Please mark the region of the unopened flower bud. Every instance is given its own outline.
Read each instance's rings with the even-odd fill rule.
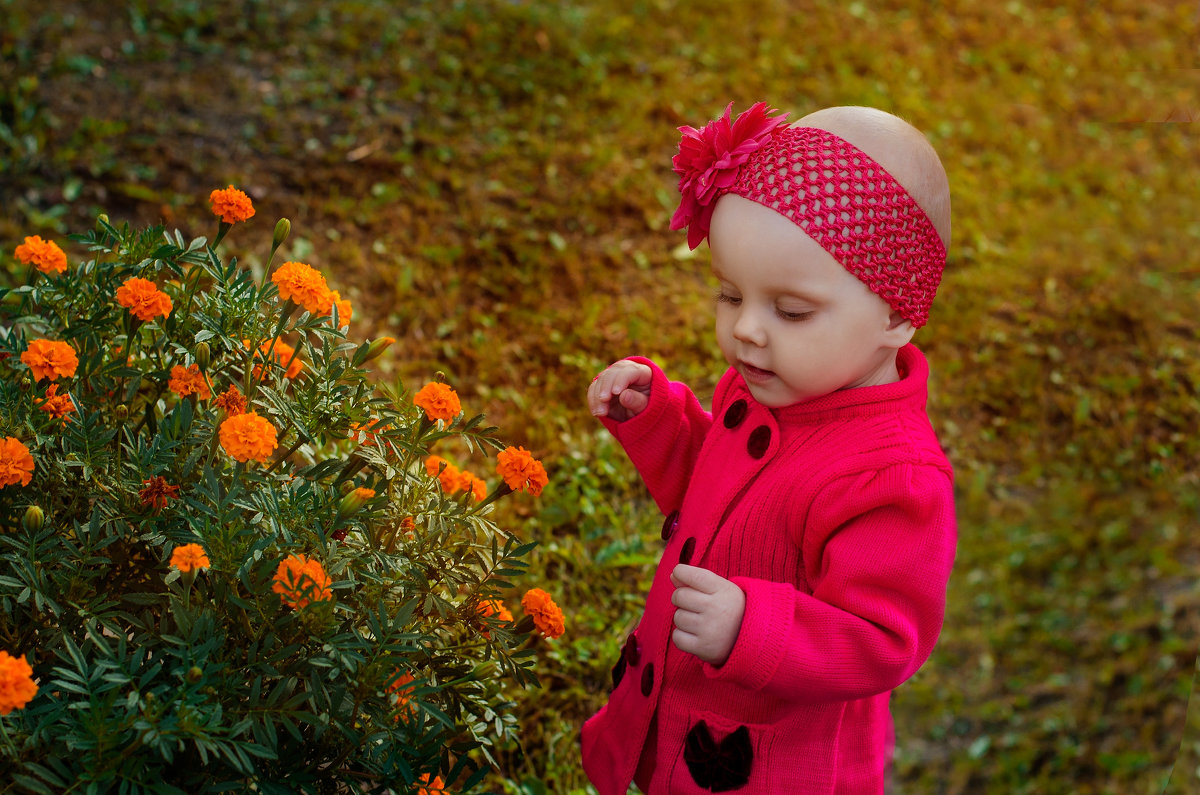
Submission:
[[[363,359],[363,363],[376,358],[379,356],[396,341],[394,338],[385,336],[372,340],[368,347]]]
[[[209,366],[211,361],[211,351],[210,347],[207,343],[202,341],[197,344],[194,350],[194,355],[195,361],[201,372],[207,372]]]
[[[119,421],[123,421],[127,418],[129,413],[128,406],[125,404],[119,404],[114,410],[114,416]]]
[[[346,493],[340,501],[337,512],[338,516],[342,518],[350,516],[357,512],[364,506],[367,501],[375,496],[375,492],[372,489],[360,487]]]
[[[22,525],[28,532],[38,532],[44,527],[44,512],[38,505],[32,505],[27,508],[22,519]]]
[[[285,218],[280,218],[275,227],[272,243],[272,250],[276,249],[286,240],[290,233],[291,224],[289,219]]]
[[[98,215],[98,222],[105,224],[110,224],[109,218],[107,214],[102,213]]]
[[[198,682],[203,677],[203,670],[197,666],[192,666],[187,670],[185,677],[188,682],[193,684]]]

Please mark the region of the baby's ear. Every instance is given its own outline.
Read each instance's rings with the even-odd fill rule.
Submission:
[[[904,318],[899,312],[891,311],[889,318],[889,325],[885,331],[885,335],[887,347],[898,349],[909,343],[914,335],[916,330],[911,321]]]

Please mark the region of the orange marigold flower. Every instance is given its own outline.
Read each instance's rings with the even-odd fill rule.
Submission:
[[[496,599],[491,599],[479,602],[478,609],[479,615],[484,618],[493,617],[502,622],[512,622],[514,617],[502,601]],[[483,630],[483,636],[490,638],[490,631],[486,626]]]
[[[17,246],[15,253],[18,260],[24,264],[33,264],[37,270],[47,274],[62,273],[67,269],[67,258],[65,253],[55,242],[43,240],[39,235],[25,237],[23,244]]]
[[[214,406],[224,410],[228,416],[235,416],[245,413],[247,409],[247,401],[243,394],[238,390],[236,386],[231,384],[226,391],[220,394],[213,402]]]
[[[152,507],[156,513],[167,507],[168,500],[177,498],[179,486],[170,484],[161,476],[155,476],[143,481],[143,487],[139,492],[139,497],[142,505]]]
[[[221,424],[219,428],[220,443],[223,449],[236,460],[244,462],[250,460],[266,461],[278,446],[276,429],[267,419],[251,412],[228,417]]]
[[[226,223],[244,222],[256,214],[251,200],[247,194],[231,185],[225,189],[215,189],[210,194],[210,204],[213,213],[221,218]]]
[[[364,446],[376,446],[378,442],[379,427],[384,420],[376,418],[371,420],[364,424],[355,422],[351,422],[349,426],[350,437],[355,441]]]
[[[313,315],[327,315],[333,301],[333,297],[324,277],[315,269],[304,263],[289,261],[282,264],[271,277],[278,288],[280,299],[291,300]]]
[[[509,487],[515,491],[527,490],[534,496],[540,495],[543,489],[548,483],[547,473],[542,463],[532,457],[529,451],[522,447],[510,447],[497,454],[497,471]]]
[[[293,379],[303,371],[303,363],[292,346],[277,338],[271,355],[281,368],[286,368],[284,374],[286,378]],[[270,341],[262,343],[259,349],[260,355],[256,355],[256,359],[260,361],[264,359],[270,346]],[[256,378],[262,377],[260,368],[256,367],[252,375]]]
[[[282,602],[298,610],[302,609],[315,601],[332,600],[331,581],[320,562],[303,554],[292,554],[280,563],[273,579],[272,590],[280,595]]]
[[[395,706],[401,708],[408,706],[411,700],[413,691],[415,690],[415,680],[412,674],[408,672],[401,674],[397,671],[398,675],[386,688],[386,692],[392,696]]]
[[[201,545],[194,543],[190,543],[174,548],[169,564],[184,573],[188,573],[200,568],[206,569],[212,567],[205,550]]]
[[[196,394],[200,400],[208,400],[211,396],[211,392],[206,381],[197,364],[193,363],[185,368],[181,365],[172,366],[168,387],[182,398],[192,394]]]
[[[303,369],[303,363],[292,346],[286,343],[281,339],[276,339],[273,347],[270,340],[262,342],[254,357],[255,362],[264,362],[269,350],[272,358],[281,368],[287,367],[283,375],[290,379],[296,377]],[[254,378],[259,379],[263,377],[263,370],[261,364],[256,364],[252,372]],[[248,350],[251,346],[251,341],[243,338],[243,344]]]
[[[348,325],[353,315],[353,309],[351,303],[348,299],[342,299],[338,290],[333,290],[331,293],[331,299],[330,303],[336,305],[339,317],[339,322],[342,327]]]
[[[44,400],[39,401],[38,408],[43,411],[47,412],[59,420],[67,420],[69,414],[74,413],[76,409],[69,393],[57,394],[59,384],[51,384],[47,390]]]
[[[440,456],[432,455],[425,460],[426,471],[429,475],[438,479],[444,492],[448,494],[453,494],[462,489],[462,480],[460,470]]]
[[[35,380],[47,379],[54,380],[61,376],[69,378],[74,375],[78,366],[78,358],[72,347],[65,342],[42,339],[36,339],[29,342],[27,350],[22,353],[20,358],[32,371]]]
[[[31,482],[34,465],[34,460],[28,448],[15,437],[5,437],[0,443],[0,487],[18,484],[25,487]]]
[[[462,411],[459,399],[455,391],[447,385],[437,382],[429,382],[417,392],[413,399],[414,404],[424,409],[427,417],[432,421],[439,420],[449,421],[455,419]]]
[[[169,317],[173,307],[172,301],[168,295],[160,290],[154,282],[140,277],[130,277],[116,290],[116,297],[119,304],[129,310],[134,317],[146,322],[153,321],[157,316]]]
[[[421,776],[418,783],[424,786],[418,786],[417,795],[449,795],[445,789],[445,784],[440,776],[434,776],[432,783],[430,781],[430,774],[426,773]]]
[[[533,618],[535,624],[540,632],[550,639],[559,638],[565,630],[563,613],[547,592],[541,589],[535,588],[526,592],[522,599],[522,605],[526,613]]]
[[[461,470],[459,478],[458,486],[457,490],[469,491],[476,501],[481,501],[487,497],[487,483],[469,471]]]
[[[6,651],[0,650],[0,716],[7,716],[12,710],[23,708],[39,691],[32,677],[33,671],[25,656],[13,657]]]

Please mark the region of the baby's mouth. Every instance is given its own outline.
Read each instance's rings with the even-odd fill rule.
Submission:
[[[774,377],[775,373],[772,371],[760,368],[745,362],[741,362],[741,368],[743,376],[749,380],[760,381],[767,380]]]

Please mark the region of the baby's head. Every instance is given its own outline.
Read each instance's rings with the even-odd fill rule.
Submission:
[[[810,114],[788,127],[785,115],[772,117],[766,103],[758,103],[731,121],[729,106],[724,116],[698,130],[684,126],[679,154],[673,159],[683,199],[670,224],[674,230],[689,226],[688,243],[693,249],[706,237],[718,199],[727,194],[738,195],[775,210],[804,231],[916,327],[924,324],[944,267],[950,232],[950,202],[947,178],[935,151],[919,131],[896,116],[870,107],[831,107]]]
[[[714,273],[721,285],[717,315],[717,336],[723,353],[762,403],[779,407],[841,389],[896,381],[896,353],[925,321],[945,263],[945,242],[949,237],[949,196],[945,174],[931,146],[917,130],[892,115],[870,108],[844,107],[819,111],[788,127],[760,102],[731,122],[729,113],[698,131],[687,127],[675,163],[683,199],[671,227],[689,226],[689,243],[693,248],[709,235]]]

